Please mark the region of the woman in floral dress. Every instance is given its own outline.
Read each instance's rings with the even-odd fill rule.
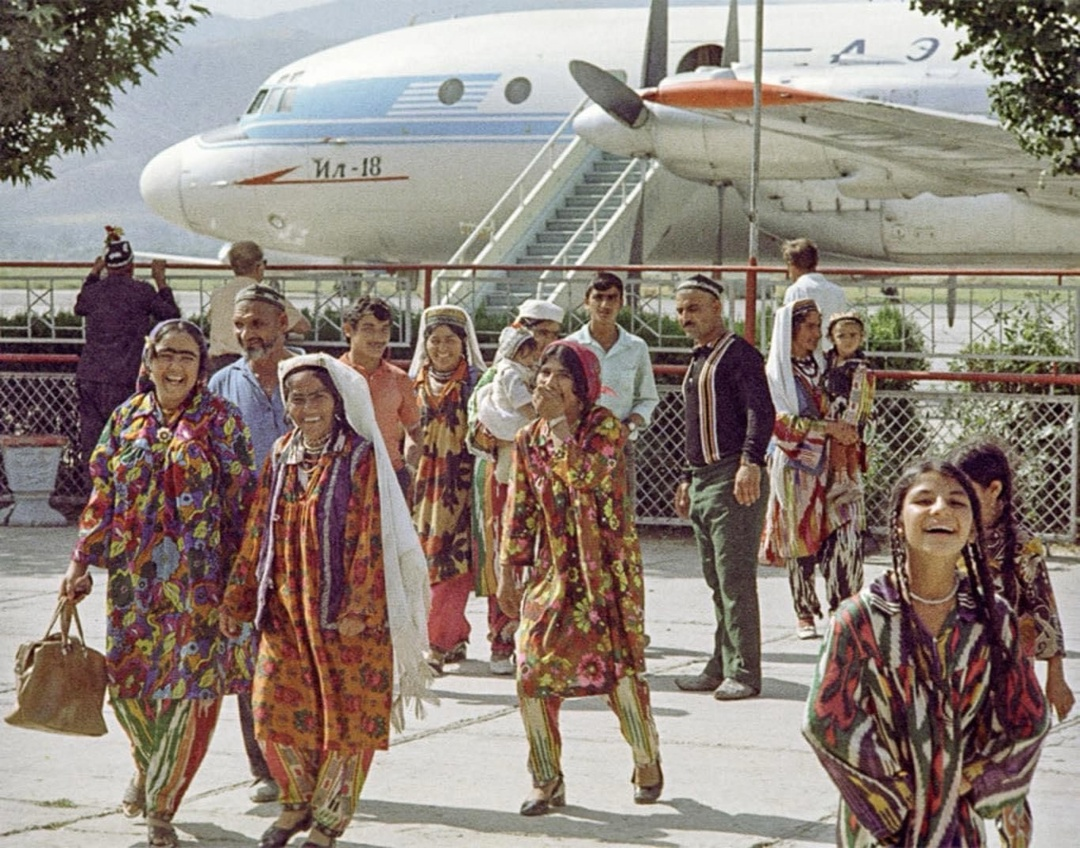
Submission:
[[[426,309],[421,317],[420,338],[409,373],[414,379],[421,412],[422,445],[415,478],[413,517],[428,563],[431,592],[431,611],[429,620],[430,664],[437,673],[447,665],[465,659],[471,629],[464,612],[474,582],[471,519],[473,456],[466,443],[468,432],[467,411],[469,398],[485,366],[469,315],[456,306],[437,306]]]
[[[349,824],[376,750],[386,749],[393,717],[400,727],[403,712],[397,698],[421,696],[431,676],[424,659],[427,587],[424,559],[375,418],[366,381],[352,369],[323,353],[291,357],[278,366],[286,409],[297,428],[278,440],[263,470],[243,545],[225,595],[222,628],[231,635],[239,632],[241,621],[254,621],[260,634],[252,701],[256,734],[275,782],[281,787],[282,815],[262,836],[259,848],[282,848],[295,833],[309,829],[307,848],[332,845]]]
[[[828,632],[808,699],[802,731],[841,794],[836,840],[840,846],[896,845],[911,848],[959,848],[984,845],[982,818],[994,818],[1024,802],[1050,720],[1031,662],[1023,656],[1013,615],[1005,600],[997,597],[981,547],[978,500],[969,480],[954,464],[927,461],[908,470],[894,486],[890,518],[893,568],[838,608]],[[1017,832],[1013,846],[1028,846],[1031,833]]]
[[[517,636],[518,696],[530,750],[528,764],[534,788],[521,807],[522,815],[538,815],[565,803],[558,718],[563,698],[603,694],[619,719],[621,732],[632,748],[634,796],[637,803],[654,803],[663,789],[658,738],[644,674],[644,595],[641,554],[633,518],[625,496],[624,429],[617,418],[595,402],[600,393],[600,366],[595,354],[576,342],[560,341],[549,346],[542,355],[533,402],[540,418],[517,435],[500,555],[499,602],[508,615],[521,615]]]
[[[114,411],[89,461],[93,490],[80,521],[80,535],[60,591],[74,601],[91,591],[90,565],[107,569],[107,663],[110,699],[119,722],[130,739],[137,773],[124,796],[124,812],[133,816],[145,813],[150,846],[178,845],[172,819],[209,746],[223,696],[247,684],[249,658],[233,653],[218,627],[219,604],[243,534],[246,506],[256,482],[251,440],[235,406],[205,390],[208,367],[206,342],[197,326],[179,319],[159,323],[148,337],[135,394]]]

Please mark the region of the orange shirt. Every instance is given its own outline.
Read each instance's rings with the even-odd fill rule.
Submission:
[[[395,470],[401,469],[405,465],[402,453],[402,442],[405,431],[419,424],[420,413],[412,381],[403,370],[384,359],[375,370],[370,372],[362,366],[354,363],[348,351],[338,358],[343,363],[353,368],[367,380],[373,403],[376,421],[382,435]]]

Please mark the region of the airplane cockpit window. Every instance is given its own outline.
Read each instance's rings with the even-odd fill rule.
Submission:
[[[464,84],[460,79],[454,78],[450,78],[443,82],[438,91],[438,97],[441,102],[446,105],[452,105],[458,102],[462,97],[464,93]]]
[[[687,51],[679,61],[676,72],[681,73],[691,72],[700,67],[723,67],[723,48],[716,44],[702,44]]]
[[[531,95],[531,84],[529,80],[523,77],[516,77],[508,82],[504,91],[505,97],[508,102],[516,105],[525,101]]]
[[[260,89],[249,106],[247,110],[246,114],[253,114],[259,111],[267,95],[267,89]]]
[[[280,88],[273,88],[269,93],[263,106],[262,113],[267,114],[278,111],[280,102],[283,95],[284,89]]]
[[[291,112],[297,89],[295,86],[284,89],[277,110],[279,112]]]

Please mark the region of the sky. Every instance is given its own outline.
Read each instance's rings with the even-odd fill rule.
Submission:
[[[224,15],[236,18],[256,18],[268,16],[282,12],[292,11],[327,2],[327,0],[200,0],[200,3],[210,9],[212,13]]]

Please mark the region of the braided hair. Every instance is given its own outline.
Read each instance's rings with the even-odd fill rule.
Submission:
[[[994,439],[985,439],[961,447],[951,456],[951,461],[965,473],[974,483],[983,488],[988,487],[994,480],[999,481],[1002,488],[998,499],[1002,509],[998,523],[1001,528],[1004,546],[1001,556],[1000,568],[1006,600],[1015,607],[1017,602],[1016,558],[1018,518],[1019,510],[1016,497],[1012,470],[1005,448]]]
[[[901,637],[902,654],[913,659],[916,672],[928,683],[934,683],[928,662],[921,652],[916,650],[915,628],[921,626],[915,617],[907,571],[907,551],[902,532],[902,510],[906,496],[921,475],[935,472],[954,481],[964,490],[971,507],[973,519],[973,538],[964,545],[961,553],[971,592],[975,602],[975,613],[985,626],[990,650],[990,706],[1004,727],[1009,728],[1007,704],[997,702],[1006,692],[1005,679],[1013,660],[1001,639],[1004,613],[996,602],[994,584],[983,548],[979,502],[971,481],[956,464],[940,460],[925,460],[909,467],[894,484],[890,501],[890,531],[893,575],[900,599],[902,616]]]

